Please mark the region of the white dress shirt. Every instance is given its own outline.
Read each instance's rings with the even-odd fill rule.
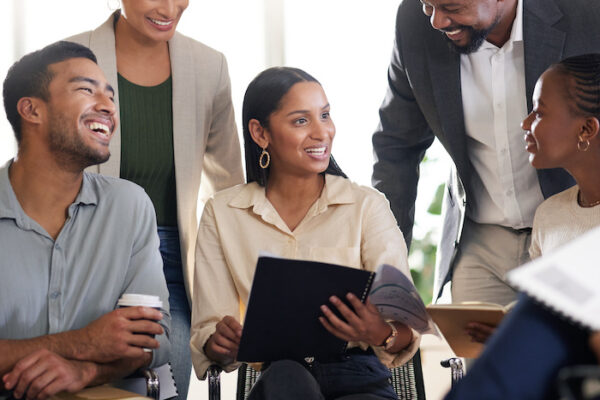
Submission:
[[[536,171],[529,163],[520,123],[527,116],[527,109],[522,18],[522,0],[518,0],[517,13],[512,28],[510,39],[500,49],[487,41],[475,52],[461,56],[461,88],[467,139],[468,156],[475,170],[472,176],[471,186],[474,188],[476,200],[471,202],[467,210],[467,216],[476,222],[500,225],[519,229],[532,226],[535,209],[544,200],[539,184]]]

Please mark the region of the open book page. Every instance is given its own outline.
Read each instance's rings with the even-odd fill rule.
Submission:
[[[594,330],[600,330],[600,228],[596,228],[560,248],[509,273],[508,279],[514,286],[564,316]]]
[[[422,334],[432,334],[439,336],[437,329],[428,314],[425,306],[413,283],[398,269],[390,265],[384,264],[378,266],[369,297],[370,301],[377,307],[383,318],[400,322],[414,329]]]
[[[431,304],[427,306],[427,310],[429,311],[433,309],[448,310],[482,311],[491,310],[499,310],[505,314],[517,303],[514,301],[505,306],[499,304],[486,302],[470,301],[465,302],[456,303],[448,304]]]

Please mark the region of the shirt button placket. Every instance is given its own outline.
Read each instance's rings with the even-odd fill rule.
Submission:
[[[292,236],[293,237],[289,237],[288,240],[289,254],[291,254],[291,258],[297,258],[297,250],[296,241],[294,237]]]
[[[49,333],[57,333],[60,325],[61,305],[60,297],[61,295],[60,278],[62,275],[62,269],[64,256],[62,253],[62,248],[58,243],[54,243],[53,248],[51,261],[50,280],[49,292],[48,313]]]

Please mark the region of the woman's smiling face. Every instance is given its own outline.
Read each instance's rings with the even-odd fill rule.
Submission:
[[[571,163],[577,160],[578,154],[577,144],[582,127],[585,123],[585,118],[575,115],[571,110],[569,88],[572,84],[572,77],[559,72],[556,68],[552,68],[543,73],[536,84],[533,96],[533,110],[525,119],[521,125],[525,132],[526,149],[530,154],[529,159],[531,164],[537,169],[554,168],[568,168]]]
[[[152,41],[158,42],[170,40],[174,34],[178,23],[183,13],[189,4],[189,0],[122,0],[122,15],[127,23],[136,31],[141,35]]]
[[[300,82],[293,85],[281,100],[279,108],[270,114],[265,134],[269,141],[268,150],[271,155],[271,172],[284,172],[301,175],[321,173],[328,168],[333,139],[335,135],[335,127],[329,113],[330,109],[329,103],[321,85],[315,82]]]

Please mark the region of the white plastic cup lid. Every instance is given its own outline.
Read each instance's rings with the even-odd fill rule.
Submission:
[[[162,307],[162,302],[158,296],[141,294],[131,294],[127,293],[122,295],[117,304],[118,307],[144,306],[149,307],[161,309]]]

